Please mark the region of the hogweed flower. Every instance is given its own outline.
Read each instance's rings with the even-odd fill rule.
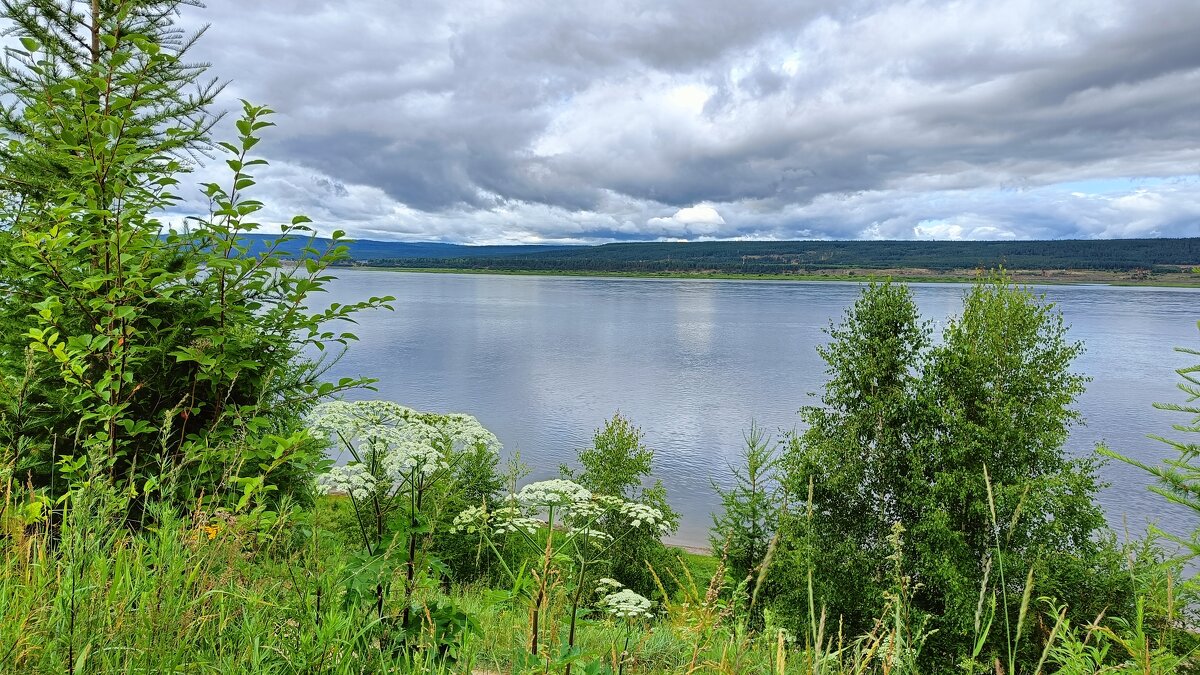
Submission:
[[[469,507],[454,519],[455,532],[471,532],[489,530],[496,534],[504,534],[521,531],[532,536],[539,528],[549,525],[536,517],[546,509],[558,509],[562,520],[571,535],[583,535],[598,544],[615,539],[607,524],[618,524],[607,520],[604,529],[596,525],[607,515],[619,515],[619,524],[632,529],[650,528],[662,534],[670,526],[661,511],[650,506],[613,496],[595,494],[571,480],[554,479],[528,484],[509,498],[505,505],[488,512],[478,507]]]
[[[497,455],[501,447],[497,438],[470,415],[422,413],[389,401],[330,401],[317,406],[310,417],[309,426],[314,434],[333,438],[353,452],[359,461],[333,470],[318,480],[318,486],[327,492],[346,492],[358,498],[368,495],[378,487],[386,487],[386,492],[409,481],[428,478],[437,471],[448,467],[448,458],[467,448],[480,448]]]
[[[605,596],[599,604],[603,609],[614,617],[630,619],[641,618],[649,618],[653,616],[652,610],[653,602],[628,588],[623,588]]]
[[[515,501],[527,508],[569,506],[585,503],[592,499],[592,492],[572,481],[560,479],[552,479],[525,485],[515,496]]]
[[[356,499],[366,499],[375,491],[377,484],[376,477],[368,471],[366,467],[359,463],[355,463],[344,466],[330,468],[329,472],[318,477],[317,482],[318,487],[327,494],[348,494]]]
[[[605,577],[598,580],[596,591],[599,594],[609,594],[625,587],[622,583],[614,579]]]

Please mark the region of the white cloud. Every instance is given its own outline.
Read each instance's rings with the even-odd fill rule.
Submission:
[[[696,206],[681,208],[671,216],[666,218],[659,217],[651,218],[646,222],[650,232],[659,236],[679,237],[688,236],[704,237],[717,235],[721,233],[726,222],[719,212],[711,205],[701,204]]]
[[[300,211],[359,237],[491,243],[675,238],[1002,238],[1179,236],[1197,233],[1195,177],[1200,171],[1200,42],[1200,4],[1190,0],[1065,0],[1048,4],[1034,0],[851,0],[837,4],[742,0],[663,0],[649,5],[615,0],[552,4],[520,0],[459,0],[431,3],[210,0],[208,11],[186,11],[185,21],[214,24],[193,57],[212,61],[214,74],[235,78],[226,95],[272,104],[280,116],[261,148],[274,165],[261,176],[260,195],[274,218]],[[1101,191],[1065,185],[1103,179],[1122,184]]]

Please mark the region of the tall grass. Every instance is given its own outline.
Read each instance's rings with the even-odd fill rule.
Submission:
[[[547,652],[530,659],[527,638],[531,627],[528,607],[499,588],[423,584],[418,592],[427,615],[443,605],[457,607],[480,628],[438,637],[432,615],[424,620],[430,632],[415,643],[394,640],[387,619],[403,612],[403,584],[386,600],[384,618],[343,602],[353,562],[337,519],[338,502],[323,498],[312,511],[289,511],[274,519],[200,512],[181,515],[166,509],[152,509],[153,525],[136,531],[123,524],[120,494],[97,483],[76,492],[62,509],[60,526],[15,527],[29,497],[18,485],[0,486],[0,672],[7,673],[450,673],[559,672],[572,610],[569,599],[552,592],[541,618]],[[678,673],[848,675],[959,672],[990,673],[1184,673],[1193,663],[1192,651],[1169,643],[1152,607],[1161,596],[1148,596],[1136,616],[1112,620],[1102,616],[1080,626],[1068,620],[1066,608],[1033,596],[1026,577],[1018,613],[994,616],[1008,606],[993,595],[1013,590],[990,587],[990,573],[983,574],[977,633],[1002,632],[1004,659],[984,664],[965,655],[961,662],[921,667],[921,647],[929,632],[912,602],[917,583],[904,575],[901,526],[893,531],[892,588],[872,631],[861,636],[843,635],[838,618],[812,600],[812,622],[803,636],[777,626],[771,609],[764,606],[759,624],[749,620],[771,557],[746,580],[730,580],[723,558],[684,558],[677,592],[662,605],[652,621],[620,622],[595,612],[581,611],[577,619],[576,673]],[[1049,631],[1036,664],[1021,667],[1016,656],[1034,623]],[[1180,588],[1164,592],[1176,606],[1187,603]],[[1168,619],[1176,629],[1186,628],[1182,614]],[[998,529],[996,558],[1003,556],[1003,535]]]

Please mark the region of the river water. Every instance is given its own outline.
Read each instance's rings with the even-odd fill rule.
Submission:
[[[645,279],[407,273],[340,269],[327,300],[346,303],[377,295],[394,295],[394,310],[363,313],[352,329],[360,338],[328,374],[332,377],[365,375],[378,378],[378,392],[357,392],[356,398],[386,398],[420,410],[473,413],[534,471],[528,480],[553,477],[618,409],[644,430],[647,444],[656,451],[656,471],[682,521],[677,543],[704,545],[712,511],[720,504],[711,484],[726,482],[751,420],[778,436],[798,425],[797,409],[816,402],[826,375],[815,348],[827,340],[822,330],[854,301],[861,288],[855,283]],[[1147,438],[1148,434],[1171,435],[1171,424],[1189,422],[1188,416],[1154,409],[1153,402],[1185,402],[1174,370],[1198,360],[1173,351],[1174,346],[1200,348],[1198,290],[1093,286],[1050,286],[1038,289],[1060,308],[1070,328],[1069,337],[1086,344],[1075,370],[1093,378],[1077,405],[1087,422],[1070,436],[1069,452],[1090,454],[1098,442],[1150,463],[1174,455],[1165,444]],[[1147,491],[1148,479],[1139,471],[1122,463],[1109,463],[1100,474],[1110,484],[1099,498],[1114,528],[1138,535],[1152,519],[1167,531],[1192,532],[1194,517]],[[914,295],[923,314],[939,326],[959,311],[966,286],[955,284],[913,284]]]

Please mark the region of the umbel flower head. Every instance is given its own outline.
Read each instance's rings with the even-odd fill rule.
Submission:
[[[575,482],[561,479],[553,479],[529,484],[523,487],[515,496],[515,501],[522,506],[529,508],[550,507],[555,506],[570,507],[574,505],[588,503],[592,498],[592,493]]]
[[[566,524],[571,532],[586,536],[597,542],[612,539],[612,533],[599,530],[595,525],[603,515],[617,515],[623,526],[634,529],[647,528],[663,534],[669,526],[661,512],[652,507],[613,496],[595,494],[575,482],[562,479],[554,479],[527,484],[501,506],[491,511],[478,507],[471,507],[461,512],[454,520],[453,531],[471,533],[487,531],[497,534],[522,531],[532,535],[538,528],[547,525],[538,518],[551,509],[560,516],[559,522]]]
[[[327,492],[344,492],[356,498],[364,498],[377,489],[388,491],[408,481],[426,477],[446,466],[449,458],[466,448],[479,448],[497,455],[501,447],[497,438],[470,415],[422,413],[389,401],[332,401],[316,406],[308,424],[313,434],[329,438],[354,454],[358,460],[332,470],[318,479],[318,486]]]
[[[653,615],[652,610],[653,602],[643,596],[623,586],[620,582],[609,578],[603,578],[598,581],[597,592],[603,596],[599,604],[602,609],[611,615],[618,618],[648,618]]]

